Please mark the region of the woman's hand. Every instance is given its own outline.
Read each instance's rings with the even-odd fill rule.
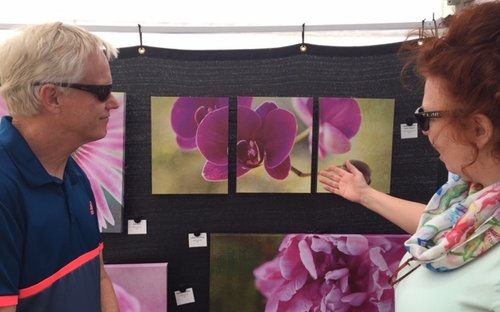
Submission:
[[[366,164],[358,161],[353,161],[365,172],[361,172],[351,161],[346,161],[342,167],[336,166],[332,166],[325,170],[319,171],[319,182],[322,183],[325,190],[343,197],[354,202],[360,203],[363,192],[370,188],[369,184],[370,182],[370,169]]]

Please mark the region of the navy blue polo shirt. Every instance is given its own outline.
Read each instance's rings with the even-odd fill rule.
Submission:
[[[71,157],[67,161],[63,181],[48,174],[18,131],[11,125],[12,117],[3,117],[0,123],[0,306],[17,305],[17,311],[86,311],[100,311],[100,269],[99,254],[103,247],[98,228],[95,201],[88,179],[82,170]]]

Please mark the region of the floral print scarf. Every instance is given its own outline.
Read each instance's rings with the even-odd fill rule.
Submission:
[[[441,187],[431,199],[424,211],[417,231],[405,243],[405,247],[415,261],[425,265],[430,270],[440,272],[448,271],[456,269],[480,256],[486,252],[500,241],[500,181],[484,188],[480,185],[465,182],[459,176],[451,174],[448,182]]]

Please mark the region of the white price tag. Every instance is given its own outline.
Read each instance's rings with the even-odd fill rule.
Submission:
[[[137,220],[128,220],[128,234],[147,234],[147,220],[143,219],[142,220],[138,220],[138,222],[135,221]]]
[[[401,139],[416,138],[418,137],[418,128],[417,123],[413,123],[412,125],[402,124],[401,125]]]
[[[177,306],[195,302],[193,289],[192,288],[188,288],[183,292],[179,291],[175,291],[175,297]]]
[[[189,246],[190,248],[197,247],[207,247],[207,233],[200,233],[197,235],[196,235],[193,233],[189,233],[188,236],[188,240]]]

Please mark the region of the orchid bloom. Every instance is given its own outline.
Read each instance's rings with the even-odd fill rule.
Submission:
[[[179,97],[174,103],[171,114],[171,124],[176,136],[176,141],[180,149],[186,151],[196,149],[196,134],[198,127],[201,122],[210,112],[229,105],[229,98],[225,97]]]
[[[297,130],[297,123],[294,115],[288,111],[278,107],[275,103],[265,102],[254,111],[246,105],[239,105],[237,112],[237,144],[236,149],[237,165],[237,178],[263,164],[267,173],[275,179],[286,179],[291,167],[290,156]],[[196,142],[201,154],[207,159],[202,174],[206,180],[213,181],[228,179],[228,107],[223,107],[207,115],[199,125],[196,137]]]
[[[319,100],[319,157],[324,158],[329,154],[335,155],[345,153],[351,150],[351,140],[358,132],[360,128],[362,119],[361,110],[358,102],[353,98],[320,97]],[[312,129],[313,98],[298,98],[294,103],[294,108],[305,125]],[[311,145],[312,139],[312,131],[309,132],[309,142]]]

